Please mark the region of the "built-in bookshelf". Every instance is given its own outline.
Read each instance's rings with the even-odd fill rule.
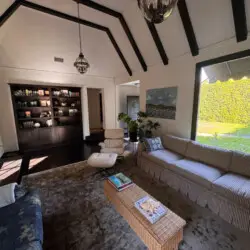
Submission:
[[[19,143],[19,147],[25,150],[35,146],[44,145],[52,145],[60,143],[67,143],[76,138],[82,139],[82,120],[81,97],[81,93],[80,88],[37,85],[10,84],[12,96],[13,106]]]

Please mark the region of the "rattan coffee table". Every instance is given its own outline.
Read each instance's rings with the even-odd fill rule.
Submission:
[[[170,210],[168,209],[167,214],[154,224],[152,224],[146,220],[134,206],[134,202],[145,196],[151,196],[135,184],[129,188],[119,192],[106,180],[104,184],[104,192],[106,196],[109,200],[115,207],[117,211],[121,214],[149,249],[160,250],[177,250],[180,242],[183,238],[183,227],[187,224],[184,220]]]

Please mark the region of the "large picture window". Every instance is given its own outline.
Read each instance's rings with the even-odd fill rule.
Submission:
[[[250,57],[237,58],[239,59],[228,60],[218,63],[214,63],[213,60],[211,65],[205,65],[199,64],[197,70],[196,88],[197,108],[193,118],[193,125],[195,128],[193,137],[199,142],[203,144],[221,147],[222,148],[241,151],[243,152],[250,153]],[[196,122],[195,127],[194,122]]]

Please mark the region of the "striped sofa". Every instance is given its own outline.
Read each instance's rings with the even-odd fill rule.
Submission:
[[[157,180],[167,184],[176,190],[187,196],[193,201],[203,207],[207,207],[215,213],[231,224],[244,231],[250,232],[250,155],[244,154],[238,152],[226,150],[200,144],[194,141],[180,138],[169,135],[162,136],[162,143],[165,149],[152,152],[146,152],[143,143],[139,145],[137,160],[137,165],[143,170]]]

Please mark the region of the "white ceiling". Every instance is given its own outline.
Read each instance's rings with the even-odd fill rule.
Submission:
[[[20,7],[17,11],[4,25],[0,30],[0,64],[5,66],[72,73],[76,72],[73,64],[79,52],[77,28],[76,24],[68,21],[32,10],[25,7]],[[186,0],[191,19],[198,43],[200,49],[207,47],[230,38],[235,37],[235,32],[232,13],[231,0]],[[105,32],[82,26],[82,32],[84,53],[91,64],[91,68],[87,74],[99,76],[112,77],[127,73],[118,55]],[[144,19],[137,5],[137,0],[93,0],[96,2],[122,13],[148,66],[162,64],[161,58]],[[118,19],[85,6],[81,5],[80,14],[82,18],[107,27],[110,29],[113,35],[133,72],[143,70],[134,51]],[[190,53],[190,49],[179,13],[177,8],[169,19],[156,27],[163,45],[171,63],[171,60],[186,53]],[[31,0],[32,2],[75,16],[77,15],[77,10],[76,3],[72,0]],[[0,0],[0,13],[2,13],[12,4],[14,0]],[[248,23],[248,27],[250,30],[250,0],[246,4]],[[63,57],[65,62],[61,64],[53,62],[54,56]]]

